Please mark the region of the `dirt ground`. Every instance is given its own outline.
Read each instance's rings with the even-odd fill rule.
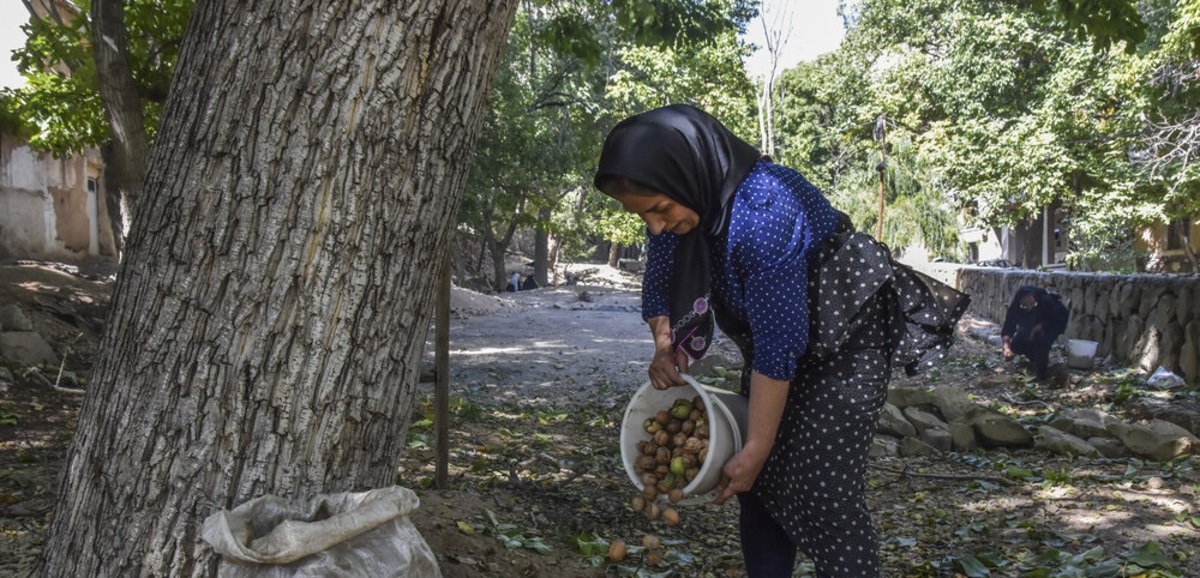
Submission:
[[[642,576],[743,577],[737,540],[735,504],[681,506],[678,526],[650,520],[628,507],[635,492],[620,462],[619,427],[629,396],[644,383],[650,340],[638,314],[637,277],[599,265],[586,265],[595,271],[575,286],[490,295],[461,290],[455,292],[450,326],[451,408],[447,487],[437,489],[433,384],[422,384],[396,483],[416,490],[423,503],[413,519],[448,578]],[[1036,450],[992,451],[921,458],[877,458],[871,463],[869,501],[880,534],[885,577],[1016,576],[1200,576],[1200,475],[1196,456],[1164,462],[1056,457]],[[53,386],[84,387],[96,354],[112,279],[103,273],[0,266],[0,304],[19,302],[38,328],[65,358],[64,367],[8,367],[15,377],[0,393],[0,576],[23,576],[40,549],[53,508],[60,460],[70,439],[81,397]],[[1019,365],[1004,362],[995,347],[982,340],[995,325],[968,317],[948,364],[916,378],[894,380],[895,385],[962,386],[980,403],[999,409],[1032,427],[1071,407],[1097,407],[1134,420],[1126,400],[1163,395],[1140,388],[1142,376],[1120,367],[1071,372],[1059,387],[1029,381]],[[726,343],[718,342],[714,362],[735,370],[737,358]],[[1191,405],[1198,395],[1194,388],[1165,397],[1164,403]],[[627,558],[615,563],[604,556],[618,539],[629,545]],[[645,534],[660,538],[657,565],[641,544]],[[811,565],[802,563],[795,575],[813,576]]]

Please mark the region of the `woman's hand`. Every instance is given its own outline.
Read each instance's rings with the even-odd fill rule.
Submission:
[[[731,497],[739,493],[748,491],[753,487],[754,483],[765,464],[770,449],[763,451],[757,446],[748,445],[728,460],[722,469],[721,479],[717,486],[719,494],[712,502],[718,505],[722,505]]]
[[[713,502],[720,505],[734,495],[751,489],[769,456],[784,412],[790,385],[788,381],[771,378],[754,370],[751,374],[746,441],[744,447],[723,465],[721,479],[717,486],[719,493]]]
[[[660,316],[647,319],[655,345],[655,353],[648,371],[651,383],[656,389],[663,390],[673,386],[682,386],[686,383],[679,374],[687,372],[689,359],[686,354],[675,350],[670,335],[670,322],[668,316]]]
[[[685,382],[679,373],[687,373],[689,357],[685,354],[668,349],[656,348],[655,354],[648,371],[651,383],[657,389],[664,390],[673,386],[683,386]]]

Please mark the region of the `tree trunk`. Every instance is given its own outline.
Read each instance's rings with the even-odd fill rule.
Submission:
[[[439,269],[486,107],[485,102],[515,8],[515,0],[320,0],[313,2],[215,0],[197,4],[148,166],[144,202],[137,205],[98,364],[85,399],[41,565],[44,577],[214,576],[218,560],[197,534],[204,517],[266,493],[294,498],[393,485],[411,412]]]
[[[126,27],[124,20],[124,0],[93,0],[91,7],[93,52],[97,73],[98,90],[105,110],[112,142],[105,156],[106,183],[116,187],[113,196],[119,200],[117,206],[110,206],[109,214],[118,218],[113,223],[114,240],[119,255],[124,246],[124,234],[129,231],[131,211],[141,194],[148,155],[148,141],[140,96],[128,64]]]
[[[548,266],[549,264],[549,235],[542,226],[536,229],[535,241],[534,260],[534,277],[540,288],[549,286]],[[550,223],[552,216],[552,207],[544,207],[539,210],[538,219],[540,223]]]
[[[616,242],[611,242],[609,249],[609,253],[607,262],[608,266],[615,268],[618,267],[621,251],[621,245]]]

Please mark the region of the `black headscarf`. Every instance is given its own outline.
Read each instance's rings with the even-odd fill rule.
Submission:
[[[675,253],[669,287],[672,336],[676,348],[684,350],[693,360],[702,357],[712,341],[713,329],[710,286],[711,263],[709,237],[721,235],[727,231],[732,198],[741,182],[761,157],[759,151],[737,137],[711,115],[689,105],[671,105],[629,117],[612,129],[604,144],[594,182],[598,189],[609,177],[622,176],[669,197],[696,212],[700,220],[699,226],[681,237]]]

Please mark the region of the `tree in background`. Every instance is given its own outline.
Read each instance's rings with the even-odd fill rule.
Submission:
[[[119,248],[145,174],[146,159],[160,109],[165,100],[183,33],[193,8],[193,0],[83,0],[75,2],[39,0],[23,0],[32,18],[22,29],[28,37],[25,46],[14,53],[18,68],[28,84],[22,88],[4,90],[7,115],[19,128],[13,132],[28,138],[32,147],[63,157],[96,146],[104,157],[107,201]]]
[[[460,217],[464,237],[478,239],[480,257],[489,256],[491,286],[501,290],[506,280],[505,258],[519,229],[535,231],[534,271],[539,283],[545,284],[550,261],[564,244],[575,247],[579,238],[605,230],[578,219],[580,206],[588,206],[587,220],[597,222],[618,210],[614,202],[588,203],[591,175],[604,134],[624,115],[672,102],[702,103],[719,112],[732,110],[731,119],[744,125],[749,110],[745,96],[750,86],[740,59],[745,50],[737,35],[753,13],[747,2],[720,0],[646,0],[609,3],[581,0],[570,2],[523,2],[512,33]],[[622,245],[613,238],[605,238],[616,252]]]

